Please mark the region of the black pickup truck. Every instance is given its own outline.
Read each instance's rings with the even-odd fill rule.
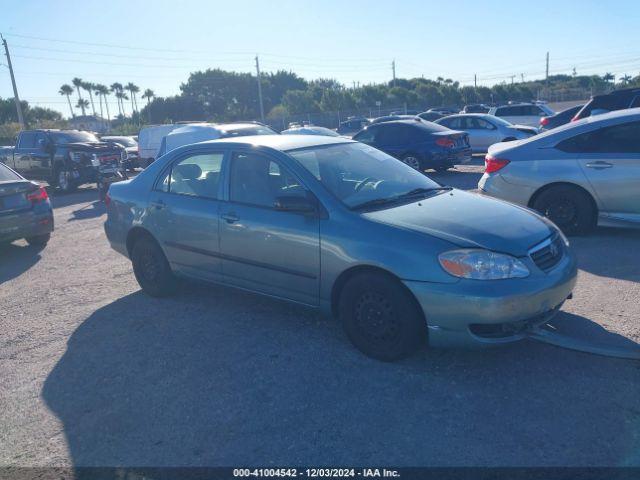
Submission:
[[[19,173],[28,178],[43,180],[65,192],[73,191],[77,186],[87,183],[96,182],[98,178],[98,168],[107,164],[113,165],[114,168],[121,169],[126,156],[125,149],[117,144],[101,142],[97,136],[89,132],[73,130],[26,130],[19,133],[15,149],[12,156],[8,160],[8,165]]]

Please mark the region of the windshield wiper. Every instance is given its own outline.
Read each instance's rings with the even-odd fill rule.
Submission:
[[[436,187],[426,188],[422,187],[411,190],[402,194],[390,197],[373,199],[350,207],[351,210],[357,210],[388,204],[418,196],[422,197],[431,192],[452,190],[452,187],[444,186]]]

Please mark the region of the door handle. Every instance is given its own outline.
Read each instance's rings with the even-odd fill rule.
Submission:
[[[586,167],[596,169],[601,169],[612,168],[613,164],[603,161],[597,161],[595,162],[591,162],[586,164]]]
[[[228,224],[232,224],[238,221],[239,219],[236,215],[235,213],[230,213],[228,214],[224,214],[221,216]]]
[[[166,206],[166,204],[161,200],[157,201],[152,201],[149,203],[151,207],[155,208],[157,210],[161,210],[165,208]]]

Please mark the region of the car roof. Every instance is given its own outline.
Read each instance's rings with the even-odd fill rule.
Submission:
[[[313,135],[258,135],[254,136],[245,136],[241,137],[225,138],[200,142],[200,144],[222,144],[247,146],[266,147],[281,151],[285,151],[310,147],[346,143],[356,143],[355,141],[342,137],[336,137]]]

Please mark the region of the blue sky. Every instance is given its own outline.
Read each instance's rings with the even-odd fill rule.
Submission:
[[[449,77],[473,85],[474,72],[482,85],[505,81],[544,77],[546,51],[550,51],[550,73],[591,73],[640,74],[640,1],[505,1],[489,0],[423,1],[327,0],[303,1],[162,1],[58,1],[4,0],[0,4],[0,29],[9,43],[21,97],[31,103],[54,108],[68,115],[65,99],[57,94],[59,87],[76,76],[95,83],[134,82],[143,90],[150,87],[159,95],[175,95],[191,71],[216,67],[240,71],[254,71],[254,56],[259,53],[262,71],[292,70],[306,78],[333,77],[348,85],[388,81],[391,76],[391,62],[395,58],[397,77]],[[7,68],[0,66],[0,97],[13,97]]]

